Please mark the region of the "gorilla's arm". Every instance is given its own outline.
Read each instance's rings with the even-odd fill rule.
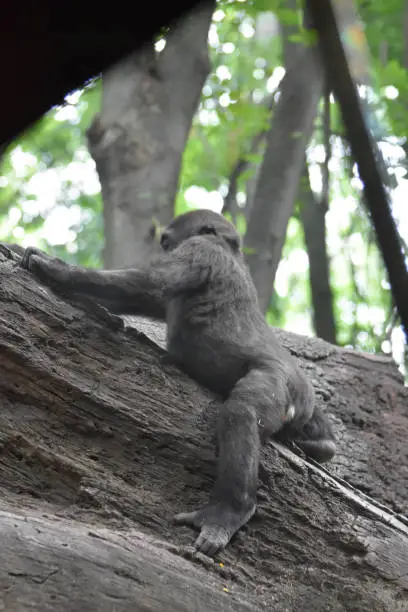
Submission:
[[[208,270],[198,259],[188,245],[183,244],[172,252],[158,257],[148,266],[138,269],[112,270],[98,270],[72,266],[56,258],[52,258],[38,249],[31,247],[27,248],[21,262],[22,267],[32,272],[43,282],[58,291],[74,295],[84,295],[91,297],[117,314],[127,314],[140,315],[163,320],[166,314],[166,307],[170,297],[180,292],[197,288],[206,282]]]

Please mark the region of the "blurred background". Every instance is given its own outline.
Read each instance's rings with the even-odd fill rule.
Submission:
[[[314,33],[304,29],[301,7],[297,0],[272,0],[207,2],[161,33],[144,48],[66,97],[63,105],[54,108],[0,154],[0,240],[25,246],[35,245],[70,262],[92,267],[138,266],[157,248],[159,231],[172,217],[195,207],[211,208],[228,216],[243,236],[245,253],[268,323],[298,333],[318,336],[333,343],[370,352],[391,354],[406,375],[408,362],[406,344],[372,226],[362,201],[362,187],[336,104],[317,58]],[[407,171],[408,97],[408,3],[401,0],[367,1],[337,0],[334,4],[352,75],[358,86],[366,121],[378,149],[378,157],[405,252],[408,241]]]

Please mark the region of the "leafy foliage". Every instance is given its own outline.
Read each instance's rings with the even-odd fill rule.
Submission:
[[[261,0],[241,1],[219,0],[209,35],[209,42],[213,69],[205,85],[184,154],[175,214],[180,214],[192,206],[208,205],[221,210],[232,174],[238,163],[244,164],[238,181],[237,202],[241,208],[236,220],[240,233],[246,230],[245,204],[249,202],[255,171],[263,156],[262,138],[254,148],[254,139],[267,129],[273,119],[273,105],[282,75],[282,40],[279,23],[296,27],[290,40],[311,43],[311,37],[303,30],[300,10],[291,10],[283,0]],[[103,246],[103,209],[99,185],[94,165],[86,149],[86,130],[100,105],[101,83],[95,80],[84,89],[69,96],[64,107],[54,108],[4,153],[0,164],[0,226],[2,240],[39,246],[69,261],[89,266],[100,266]],[[331,260],[331,277],[339,343],[373,351],[390,350],[389,340],[398,327],[393,317],[391,297],[383,266],[361,198],[361,187],[344,138],[339,110],[333,100],[331,106],[331,201],[327,219],[328,249]],[[395,213],[400,214],[401,233],[408,240],[408,216],[400,204],[405,194],[406,152],[408,80],[406,66],[408,36],[402,29],[407,20],[405,4],[400,0],[362,2],[358,3],[371,53],[372,94],[375,104],[369,112],[380,130],[380,144],[390,168],[399,181],[398,198],[394,199]],[[290,223],[274,292],[267,318],[273,324],[304,333],[312,333],[312,306],[308,281],[308,261],[300,223],[296,213]],[[322,124],[319,119],[307,154],[312,184],[318,198],[321,190],[321,171],[324,154]]]

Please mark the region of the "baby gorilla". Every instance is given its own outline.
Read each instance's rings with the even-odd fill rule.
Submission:
[[[262,441],[273,435],[285,440],[293,440],[311,457],[319,461],[329,460],[335,453],[334,438],[328,419],[315,404],[312,387],[289,353],[280,346],[259,308],[256,291],[243,258],[239,237],[233,225],[222,216],[211,211],[197,210],[175,218],[162,234],[161,245],[164,252],[145,268],[120,270],[94,270],[71,266],[48,256],[33,247],[25,250],[21,265],[53,288],[74,294],[87,294],[116,313],[141,315],[165,320],[168,326],[167,347],[170,359],[176,363],[189,375],[224,399],[217,421],[218,457],[217,478],[208,505],[196,511],[178,514],[175,521],[190,525],[201,531],[194,546],[202,552],[211,555],[227,545],[234,533],[251,518],[255,511],[258,468]]]

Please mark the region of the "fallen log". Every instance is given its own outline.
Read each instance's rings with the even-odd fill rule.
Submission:
[[[272,610],[277,611],[403,611],[407,609],[408,573],[408,528],[405,516],[408,492],[408,457],[405,443],[408,433],[407,390],[392,360],[341,349],[324,342],[278,331],[281,341],[294,353],[313,381],[319,403],[330,413],[339,439],[339,453],[325,470],[273,441],[264,446],[256,515],[215,560],[191,552],[195,535],[188,527],[175,527],[171,518],[178,512],[194,508],[206,502],[214,477],[213,426],[218,400],[171,365],[163,363],[163,327],[141,320],[122,319],[89,302],[76,303],[54,293],[0,252],[0,490],[0,608],[12,612],[29,610],[152,611]]]

